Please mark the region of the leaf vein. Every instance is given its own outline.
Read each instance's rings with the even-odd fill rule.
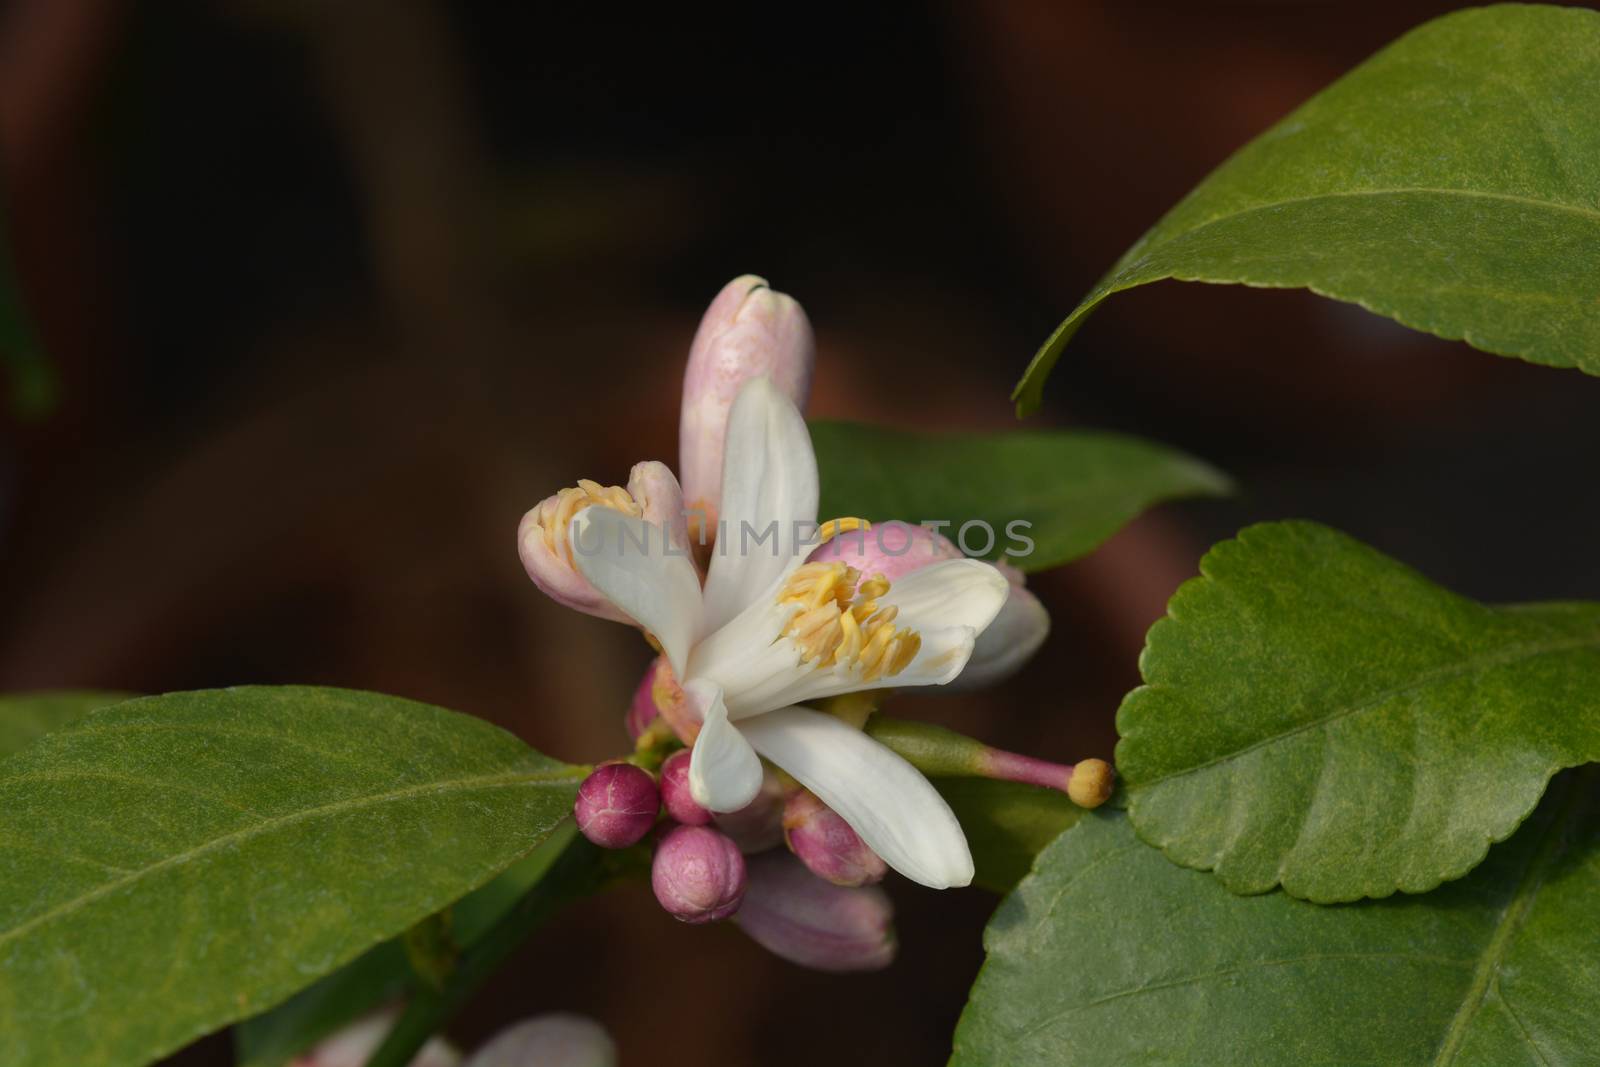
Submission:
[[[428,782],[380,794],[346,799],[273,818],[209,840],[193,848],[178,852],[69,899],[7,930],[0,931],[0,947],[116,891],[167,868],[192,861],[202,856],[285,827],[327,815],[390,803],[427,795],[524,786],[552,785],[572,776],[561,774],[515,772],[446,781]]]
[[[1170,780],[1182,778],[1246,755],[1256,750],[1319,728],[1352,715],[1367,711],[1421,688],[1470,674],[1512,665],[1548,655],[1585,648],[1600,648],[1600,633],[1566,640],[1512,646],[1495,655],[1471,659],[1422,673],[1405,684],[1385,689],[1365,699],[1279,732],[1268,735],[1246,745],[1193,765],[1137,783],[1130,783],[1130,789],[1146,790]]]
[[[1367,952],[1310,954],[1279,959],[1257,960],[1238,965],[1160,982],[1154,982],[1115,991],[1052,1013],[1022,1031],[1019,1037],[1029,1037],[1051,1027],[1070,1015],[1143,993],[1163,991],[1263,969],[1309,963],[1390,960],[1437,964],[1454,967],[1471,967],[1474,961],[1441,956],[1403,952]]]

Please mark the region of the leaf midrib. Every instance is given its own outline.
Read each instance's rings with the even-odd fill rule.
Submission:
[[[1521,928],[1554,859],[1559,852],[1567,822],[1580,809],[1584,782],[1567,781],[1560,808],[1552,819],[1512,897],[1499,917],[1494,932],[1478,961],[1473,978],[1460,1007],[1443,1036],[1432,1067],[1446,1067],[1454,1061],[1491,988],[1497,980],[1500,963]],[[1543,1054],[1524,1030],[1524,1037],[1543,1059]]]
[[[1561,641],[1516,646],[1489,657],[1468,660],[1426,672],[1405,684],[1389,688],[1356,703],[1333,711],[1284,731],[1261,738],[1249,744],[1192,766],[1137,783],[1129,782],[1129,789],[1136,794],[1166,782],[1188,776],[1234,760],[1262,748],[1371,709],[1412,691],[1469,674],[1512,665],[1543,656],[1584,648],[1600,648],[1600,633]]]
[[[1037,1021],[1018,1033],[1018,1039],[1026,1039],[1049,1029],[1071,1015],[1101,1007],[1106,1004],[1147,993],[1155,993],[1267,969],[1307,964],[1389,960],[1452,967],[1467,967],[1474,961],[1435,955],[1402,951],[1380,951],[1376,952],[1329,952],[1270,959],[1248,960],[1237,965],[1116,990],[1083,1002],[1069,1005]]]
[[[24,921],[11,929],[0,932],[1,947],[80,908],[169,867],[188,862],[227,846],[268,834],[287,826],[325,816],[409,799],[418,796],[503,788],[525,785],[537,786],[552,785],[575,777],[572,770],[541,773],[513,772],[423,783],[383,793],[349,798],[275,817],[209,840],[195,847],[168,856],[119,878],[101,884]]]

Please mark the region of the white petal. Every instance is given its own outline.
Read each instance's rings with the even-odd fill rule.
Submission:
[[[896,623],[918,631],[922,644],[915,658],[901,672],[863,682],[859,668],[800,663],[789,642],[777,640],[765,654],[743,652],[739,658],[726,655],[705,656],[696,648],[692,673],[704,673],[724,686],[730,715],[737,721],[775,709],[854,691],[946,684],[957,678],[972,656],[977,637],[1005,603],[1011,586],[994,566],[977,560],[955,560],[934,564],[902,577],[881,600],[900,609]],[[726,629],[732,630],[754,616],[749,614]]]
[[[692,643],[699,636],[702,614],[701,591],[693,563],[674,546],[665,545],[662,528],[610,508],[595,506],[579,512],[570,523],[569,540],[579,571],[617,607],[656,638],[677,676],[682,677]]]
[[[788,707],[741,722],[744,735],[757,751],[794,777],[836,811],[889,866],[916,882],[934,888],[965,886],[973,879],[973,864],[964,834],[951,809],[924,776],[901,757],[835,717],[806,708]]]
[[[899,607],[897,623],[919,631],[933,630],[945,627],[967,627],[980,634],[997,615],[1006,600],[1010,586],[1003,574],[993,565],[976,559],[960,559],[931,564],[898,579],[881,599],[882,604]]]
[[[793,403],[765,377],[754,378],[743,387],[732,408],[726,437],[721,518],[705,590],[707,632],[717,629],[757,599],[774,591],[777,583],[797,567],[813,545],[805,542],[814,539],[818,500],[818,478],[814,453],[804,419]]]
[[[992,623],[979,635],[967,664],[952,684],[952,688],[964,691],[995,684],[1016,672],[1039,648],[1048,636],[1050,625],[1048,612],[1036,596],[1021,586],[1013,586],[1001,610]]]
[[[763,771],[759,758],[739,729],[729,721],[721,690],[713,683],[695,679],[685,685],[685,692],[702,711],[702,726],[691,751],[689,778],[692,796],[700,805],[713,812],[734,812],[746,807],[754,800],[762,785]]]

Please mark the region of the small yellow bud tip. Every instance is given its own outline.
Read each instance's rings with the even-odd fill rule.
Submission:
[[[1085,809],[1093,809],[1105,803],[1111,796],[1114,786],[1114,772],[1109,764],[1099,759],[1085,759],[1076,764],[1067,786],[1067,793],[1072,802]]]

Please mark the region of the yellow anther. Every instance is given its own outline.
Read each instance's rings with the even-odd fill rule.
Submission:
[[[841,633],[841,641],[834,653],[832,663],[848,666],[858,658],[864,640],[856,615],[852,612],[842,612],[840,617]]]
[[[569,562],[575,564],[568,540],[568,531],[572,518],[580,511],[592,506],[603,506],[636,517],[642,517],[642,507],[620,486],[605,487],[589,479],[580,479],[575,487],[563,488],[555,496],[541,504],[538,523],[547,547],[552,553],[565,555]]]
[[[868,600],[880,598],[890,590],[891,584],[883,574],[879,573],[859,585],[857,592],[859,598]]]
[[[871,524],[863,519],[851,517],[842,517],[827,521],[818,528],[817,535],[817,541],[818,545],[824,544],[840,534],[860,530],[871,530]]]
[[[783,632],[799,646],[802,662],[824,667],[861,668],[863,682],[893,676],[906,668],[920,650],[920,636],[913,630],[893,625],[898,615],[898,606],[879,607],[879,598],[890,592],[890,583],[881,573],[861,582],[859,572],[840,563],[816,562],[803,565],[790,576],[778,597],[779,604],[796,603],[800,609],[790,620]]]
[[[801,603],[806,610],[817,608],[830,601],[834,602],[841,610],[848,605],[860,573],[841,562],[816,562],[802,565],[789,578],[778,598],[780,603]]]

